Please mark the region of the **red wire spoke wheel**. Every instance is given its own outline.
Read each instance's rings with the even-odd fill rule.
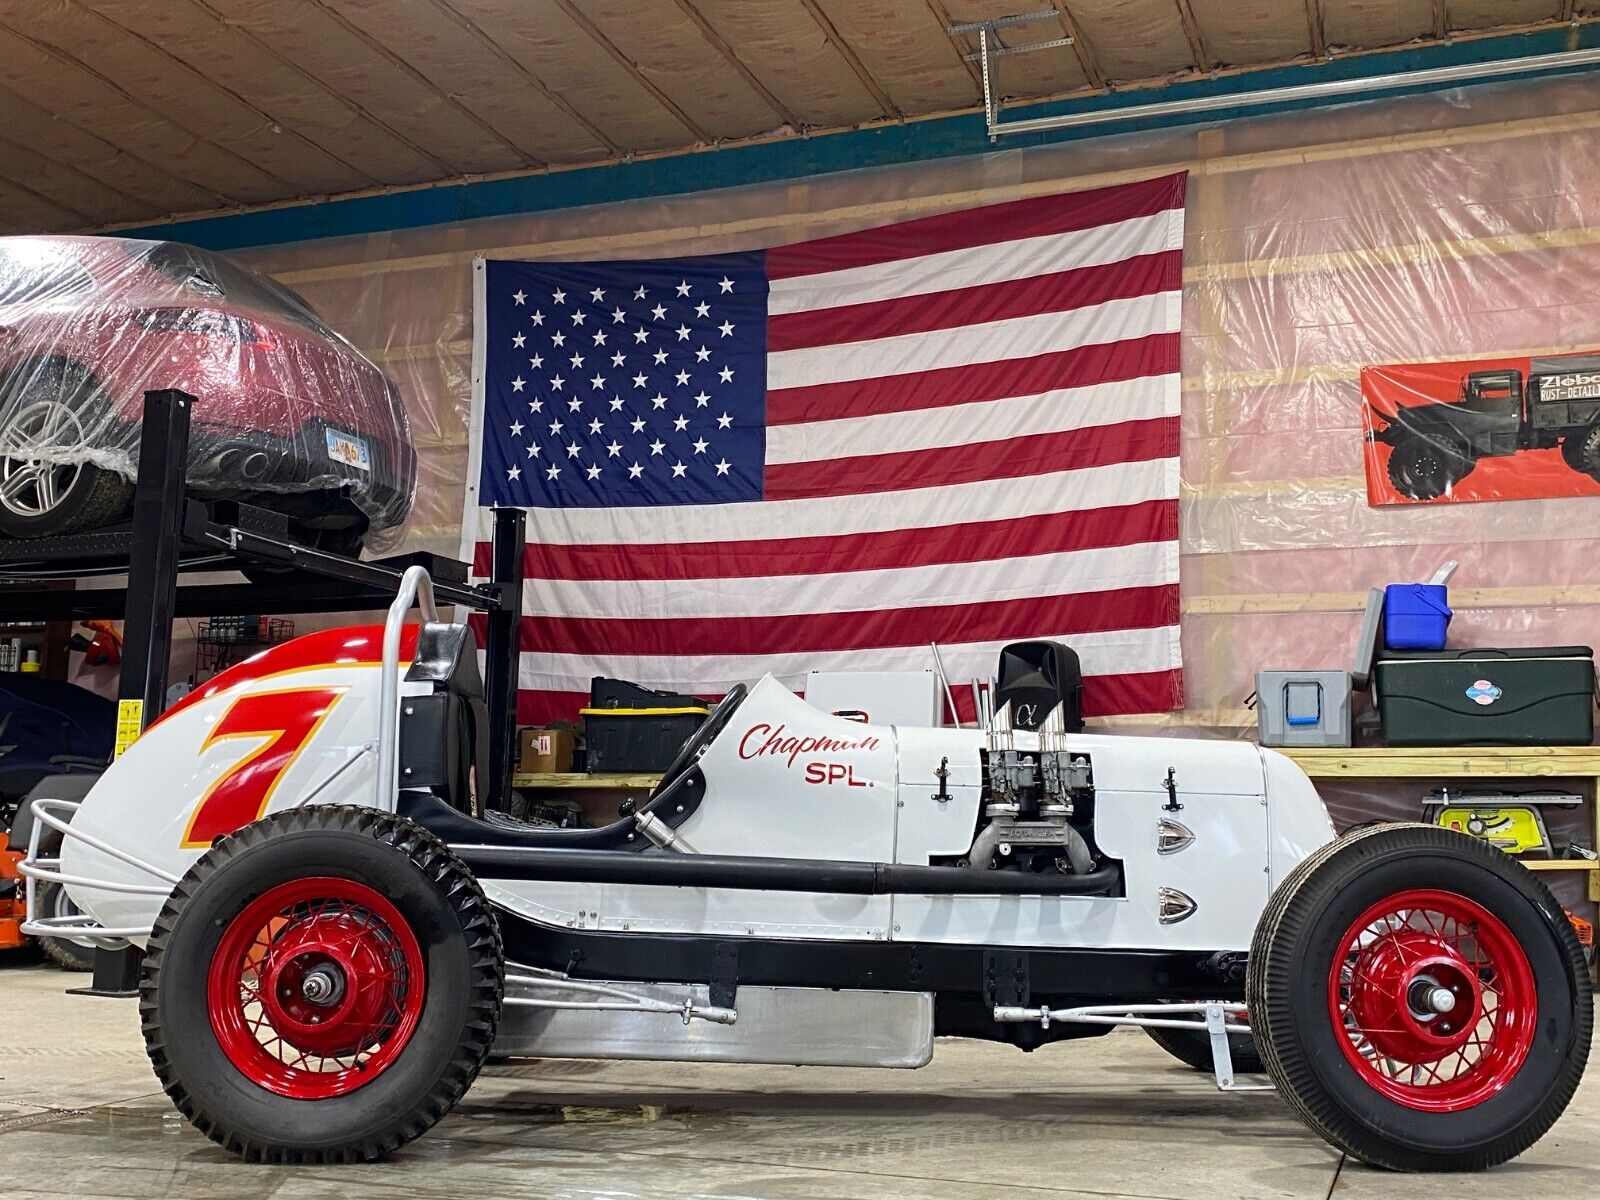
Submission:
[[[181,1113],[204,1135],[247,1160],[283,1163],[343,1163],[377,1159],[429,1130],[466,1093],[495,1041],[505,972],[498,922],[477,881],[447,846],[414,822],[372,809],[326,804],[276,813],[216,843],[177,884],[151,931],[139,986],[141,1027],[156,1076]]]
[[[1395,1102],[1419,1111],[1450,1112],[1475,1106],[1507,1086],[1526,1060],[1537,1020],[1537,996],[1529,960],[1506,925],[1482,905],[1463,896],[1434,889],[1411,889],[1373,904],[1351,924],[1328,972],[1328,1005],[1347,1060],[1374,1089]]]
[[[212,1029],[229,1060],[250,1080],[277,1094],[300,1100],[346,1095],[372,1081],[395,1061],[418,1026],[425,989],[424,959],[414,931],[391,902],[365,883],[322,875],[277,885],[256,899],[227,925],[208,972],[208,1003]]]
[[[1335,1146],[1372,1165],[1401,1170],[1476,1171],[1522,1154],[1561,1116],[1583,1075],[1593,1027],[1592,990],[1581,947],[1563,911],[1537,877],[1502,852],[1473,837],[1428,825],[1385,825],[1360,830],[1325,846],[1297,866],[1273,893],[1258,923],[1250,952],[1246,990],[1253,1035],[1280,1095],[1309,1126]]]

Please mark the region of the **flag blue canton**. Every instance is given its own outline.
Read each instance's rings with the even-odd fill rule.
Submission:
[[[488,506],[561,508],[711,504],[761,499],[765,448],[767,282],[762,253],[632,262],[544,263],[490,261],[485,264],[484,408],[479,503]]]

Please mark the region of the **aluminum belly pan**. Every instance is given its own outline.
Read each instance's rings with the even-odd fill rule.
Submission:
[[[493,1054],[515,1057],[734,1062],[769,1064],[914,1068],[928,1064],[933,1054],[933,999],[930,993],[740,986],[736,995],[737,1022],[729,1026],[696,1020],[686,1026],[678,1014],[525,1007],[514,1002],[518,997],[535,998],[537,993],[509,984]],[[689,994],[700,1007],[710,1003],[707,985],[655,985],[630,983],[614,985],[630,992],[678,1004]]]

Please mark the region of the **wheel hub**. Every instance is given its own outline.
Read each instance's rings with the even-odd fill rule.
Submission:
[[[17,516],[40,517],[55,510],[77,481],[82,469],[81,462],[60,461],[60,455],[87,449],[88,437],[78,416],[67,404],[55,399],[30,403],[18,412],[0,436],[0,504]]]

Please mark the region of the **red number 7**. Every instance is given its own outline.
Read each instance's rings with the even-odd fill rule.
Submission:
[[[247,694],[239,698],[219,719],[199,749],[203,752],[222,739],[246,737],[267,739],[214,781],[196,807],[181,843],[185,849],[207,848],[217,839],[262,817],[278,783],[347,689],[321,688]]]

